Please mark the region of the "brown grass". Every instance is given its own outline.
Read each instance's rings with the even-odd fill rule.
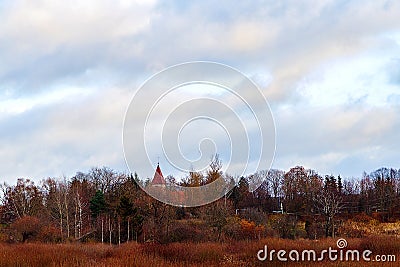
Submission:
[[[338,262],[279,262],[259,262],[256,256],[257,252],[266,245],[271,249],[277,250],[282,249],[290,250],[295,249],[299,251],[306,249],[313,249],[318,252],[329,247],[336,248],[336,239],[325,239],[317,241],[309,240],[288,240],[273,238],[256,241],[244,241],[229,243],[174,243],[165,245],[148,243],[144,244],[131,243],[118,246],[113,246],[98,244],[45,244],[39,243],[17,244],[0,244],[0,266],[130,266],[246,266],[344,266],[350,267],[361,266],[400,266],[400,238],[378,236],[359,239],[348,239],[348,249],[371,249],[375,254],[397,254],[397,263]]]

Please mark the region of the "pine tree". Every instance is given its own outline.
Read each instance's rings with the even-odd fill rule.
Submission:
[[[339,175],[337,179],[337,185],[338,193],[341,194],[342,194],[343,190],[343,186],[341,176]]]
[[[98,190],[90,201],[90,209],[92,213],[93,219],[96,219],[101,213],[105,211],[106,207],[106,204],[103,192],[99,190]]]

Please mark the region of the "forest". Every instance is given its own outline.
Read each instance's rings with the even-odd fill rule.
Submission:
[[[398,224],[400,217],[400,171],[392,168],[381,168],[368,174],[364,172],[360,178],[345,179],[329,175],[321,175],[316,171],[297,166],[286,171],[273,169],[266,171],[261,171],[246,177],[234,178],[222,172],[222,163],[216,156],[206,172],[192,172],[179,181],[170,175],[166,177],[167,184],[178,184],[184,186],[202,186],[222,176],[227,183],[235,181],[235,186],[218,201],[199,207],[175,207],[157,201],[142,190],[141,186],[150,183],[151,179],[144,180],[133,174],[121,173],[106,167],[95,167],[86,172],[78,172],[73,177],[47,178],[37,183],[27,178],[19,178],[14,185],[2,184],[0,213],[1,223],[0,241],[10,243],[40,242],[51,243],[82,242],[121,244],[131,241],[164,244],[176,242],[217,242],[259,239],[269,237],[291,239],[305,239],[316,240],[321,238],[339,236],[353,238],[365,237],[371,234],[385,234],[400,235]],[[264,181],[257,190],[249,193],[249,182],[256,177]]]

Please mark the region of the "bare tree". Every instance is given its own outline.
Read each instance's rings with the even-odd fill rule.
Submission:
[[[79,189],[80,188],[75,188],[74,193],[73,191],[74,196],[73,198],[75,207],[74,220],[74,226],[75,234],[75,238],[80,238],[82,234],[83,222],[82,215],[84,206],[88,205],[86,204],[88,203],[84,203],[81,193]]]
[[[221,235],[224,227],[227,225],[228,221],[227,219],[230,214],[232,214],[232,210],[230,210],[228,206],[227,208],[224,203],[220,200],[217,201],[210,204],[205,207],[205,219],[209,225],[215,229],[217,233],[217,238],[218,242],[221,238]]]
[[[6,184],[2,184],[3,192],[3,203],[6,211],[9,215],[10,219],[12,220],[26,216],[35,216],[42,210],[43,206],[43,197],[41,192],[34,182],[28,179],[18,179],[16,186],[10,186]]]
[[[267,180],[269,181],[269,185],[272,192],[273,197],[276,199],[281,193],[281,189],[283,182],[284,175],[284,171],[280,170],[272,169],[270,171],[269,169],[267,176]]]
[[[44,192],[46,192],[46,206],[49,212],[53,219],[58,220],[60,229],[60,234],[63,238],[63,233],[65,228],[68,237],[70,236],[69,205],[70,200],[69,195],[68,188],[68,184],[65,177],[63,181],[49,178],[42,182]]]
[[[343,203],[342,195],[340,195],[336,189],[329,185],[325,185],[325,186],[320,192],[315,195],[314,200],[317,210],[321,212],[326,218],[325,224],[325,228],[326,236],[335,237],[335,217],[340,211],[342,207]]]
[[[211,158],[211,162],[209,166],[210,167],[208,171],[207,172],[206,183],[208,184],[213,182],[219,178],[222,177],[222,170],[221,172],[222,167],[222,163],[220,159],[218,154],[216,154]]]
[[[109,168],[105,167],[101,168],[96,167],[91,169],[89,176],[90,181],[93,183],[96,189],[101,191],[106,194],[106,193],[110,191],[115,190],[115,187],[121,184],[122,180],[126,179],[127,177],[125,175],[121,175],[117,173],[113,170]]]

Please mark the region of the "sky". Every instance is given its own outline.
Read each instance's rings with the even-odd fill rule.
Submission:
[[[129,172],[124,158],[122,136],[125,114],[132,98],[146,79],[170,66],[190,61],[211,61],[229,65],[239,70],[255,82],[268,101],[274,118],[276,131],[276,150],[272,167],[285,170],[298,165],[317,170],[321,174],[339,174],[345,177],[360,177],[363,171],[370,172],[380,167],[400,168],[399,158],[400,140],[400,1],[240,1],[233,4],[232,1],[66,1],[18,1],[0,0],[0,182],[12,183],[21,177],[39,180],[49,177],[71,177],[78,171],[86,171],[95,166],[106,166],[122,172]],[[175,174],[161,152],[154,147],[149,159],[153,165],[160,161],[164,174]],[[182,140],[196,149],[207,134],[196,136],[197,140],[188,139],[201,128],[208,128],[204,121],[194,131],[187,128]],[[229,143],[221,141],[218,150],[223,162],[229,159]],[[216,135],[224,137],[228,134],[216,126]],[[216,149],[212,142],[205,142],[205,147]],[[188,94],[197,90],[189,87]]]

